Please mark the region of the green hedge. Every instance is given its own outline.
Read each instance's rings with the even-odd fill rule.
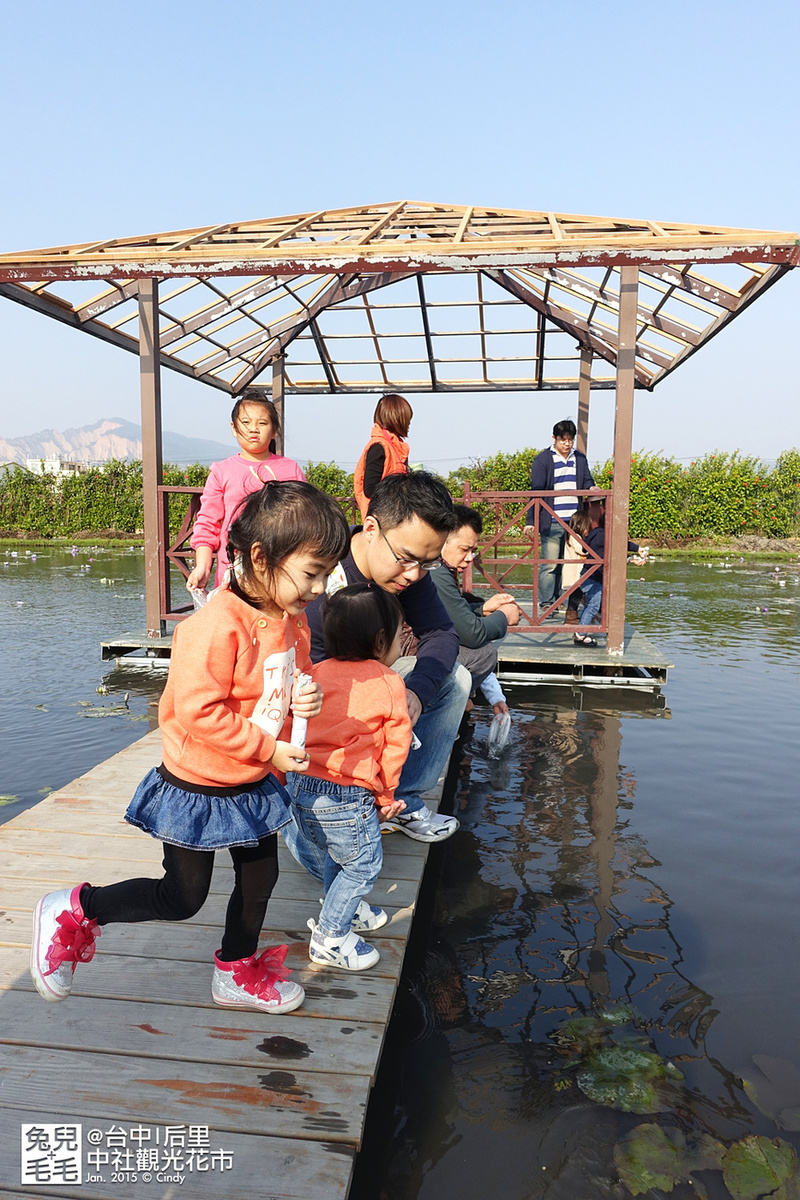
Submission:
[[[143,524],[142,481],[141,463],[113,460],[98,468],[91,468],[85,473],[60,478],[53,475],[36,475],[17,465],[7,466],[0,471],[0,532],[7,536],[20,532],[47,537],[67,537],[84,531],[95,532],[110,530],[133,535],[141,533]],[[204,486],[209,468],[196,464],[186,469],[164,464],[164,483],[175,486]],[[186,504],[174,504],[170,524],[177,528]]]
[[[632,538],[676,538],[753,533],[774,538],[800,534],[800,450],[783,451],[773,469],[756,458],[716,452],[686,465],[654,453],[637,453],[632,457],[630,530]],[[114,530],[131,536],[143,530],[141,462],[111,461],[102,467],[62,479],[35,475],[16,465],[0,468],[0,535],[36,534],[42,537],[67,537],[86,531]],[[528,447],[514,454],[500,454],[452,472],[445,482],[455,498],[460,498],[467,479],[472,490],[528,490],[531,460],[538,451]],[[340,497],[352,496],[352,476],[333,463],[308,463],[307,480],[325,492]],[[163,481],[171,486],[204,486],[209,468],[196,464],[185,469],[166,464]],[[186,509],[186,499],[177,496],[171,503],[170,526],[174,534]],[[612,463],[592,468],[598,487],[612,486]],[[484,515],[491,526],[492,509],[484,504]]]

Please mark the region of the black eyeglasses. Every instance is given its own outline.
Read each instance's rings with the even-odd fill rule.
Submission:
[[[390,550],[398,565],[408,569],[417,567],[425,571],[429,571],[438,568],[441,564],[441,557],[431,560],[421,560],[403,557],[397,554],[385,534],[377,518],[374,518],[383,538]]]

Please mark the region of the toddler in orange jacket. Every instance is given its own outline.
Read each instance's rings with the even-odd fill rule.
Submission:
[[[310,762],[308,772],[292,778],[289,788],[294,822],[283,833],[297,859],[321,878],[326,893],[318,921],[308,920],[312,935],[308,953],[312,961],[348,970],[364,970],[379,961],[379,951],[361,939],[360,933],[379,928],[387,921],[386,913],[363,900],[375,884],[382,865],[380,819],[392,818],[406,807],[393,797],[412,739],[404,681],[390,668],[399,656],[403,614],[398,599],[378,586],[350,585],[326,597],[323,610],[324,645],[327,658],[313,668],[312,677],[325,694],[321,717],[310,722],[305,743]]]

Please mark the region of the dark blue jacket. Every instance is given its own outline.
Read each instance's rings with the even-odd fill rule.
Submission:
[[[552,449],[547,447],[534,458],[531,468],[531,491],[552,491],[554,487],[554,467]],[[573,450],[576,464],[576,489],[585,490],[595,486],[586,457],[581,451]],[[540,534],[545,535],[549,532],[552,521],[550,514],[541,508],[539,523]],[[533,508],[527,514],[525,523],[529,526],[533,524]],[[584,503],[580,499],[579,508]]]
[[[605,543],[605,529],[602,525],[591,530],[584,539],[587,545],[600,557],[604,557]],[[602,585],[604,569],[601,565],[591,576],[592,580]],[[629,553],[639,550],[639,545],[629,539],[627,545]],[[587,575],[592,565],[591,560],[583,568],[580,576]]]
[[[434,699],[442,684],[455,665],[459,647],[459,642],[452,622],[429,575],[425,574],[420,580],[411,584],[398,596],[406,620],[418,641],[415,669],[404,679],[405,685],[417,695],[424,710]],[[321,608],[324,597],[309,605],[306,611],[311,637],[311,659],[316,663],[325,658],[322,627]],[[351,552],[341,562],[349,585],[368,582],[357,567]],[[361,527],[356,527],[352,532],[358,532]]]

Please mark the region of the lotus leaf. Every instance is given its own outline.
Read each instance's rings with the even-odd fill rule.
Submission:
[[[770,1195],[787,1197],[796,1193],[795,1187],[785,1190],[781,1185],[793,1180],[798,1158],[793,1147],[781,1139],[771,1140],[763,1136],[749,1135],[732,1145],[725,1154],[722,1164],[724,1183],[735,1200],[756,1200],[760,1197]]]
[[[681,1130],[676,1128],[663,1128],[653,1123],[645,1123],[635,1128],[614,1147],[614,1160],[623,1183],[633,1196],[643,1194],[653,1187],[669,1193],[680,1180],[690,1180],[695,1171],[720,1169],[725,1151],[724,1144],[702,1133],[696,1138],[687,1138]],[[706,1196],[705,1189],[696,1179],[693,1183],[696,1196]]]
[[[645,1123],[637,1127],[614,1147],[614,1160],[622,1182],[633,1196],[643,1195],[653,1188],[669,1193],[682,1176],[678,1151],[676,1147],[662,1128],[654,1123]]]
[[[635,1113],[653,1113],[669,1107],[672,1101],[664,1092],[664,1081],[677,1081],[684,1078],[677,1067],[651,1052],[617,1046],[599,1048],[590,1055],[577,1075],[578,1085],[588,1097],[598,1103]]]

